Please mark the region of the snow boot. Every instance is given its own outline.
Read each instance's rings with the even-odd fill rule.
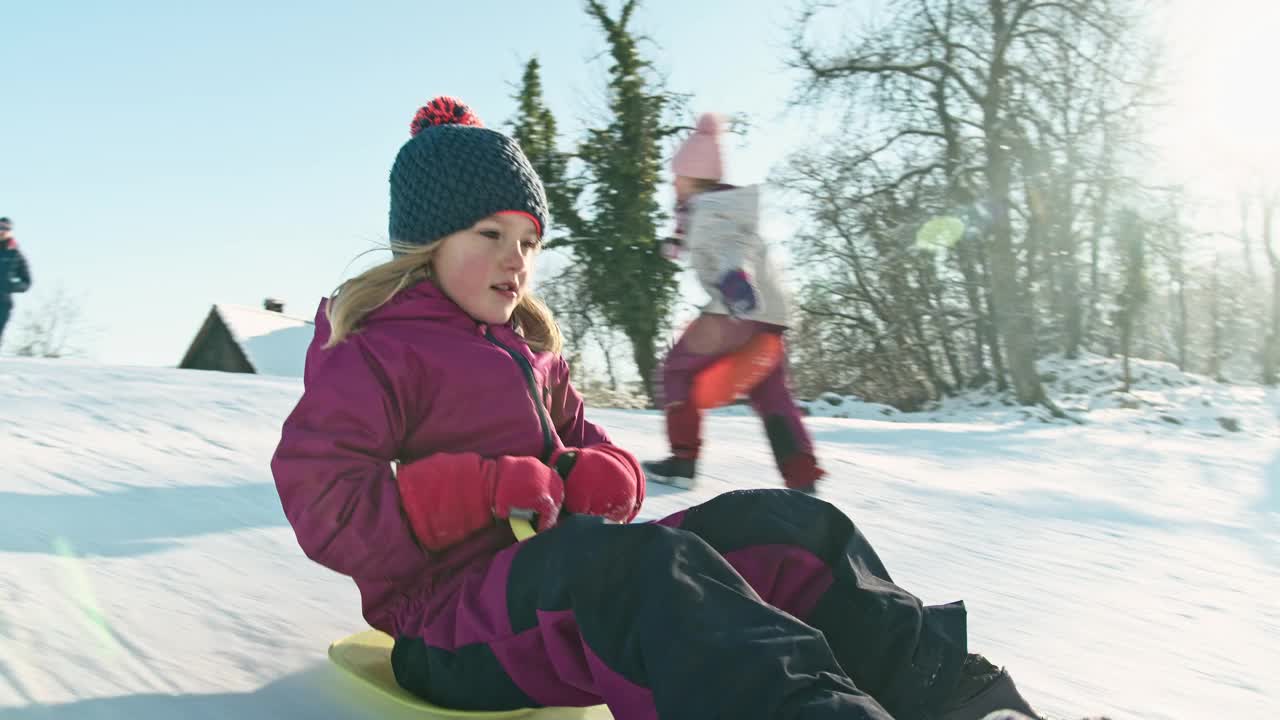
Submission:
[[[1009,710],[1024,714],[1031,720],[1043,720],[1020,694],[1011,677],[1003,668],[996,667],[981,655],[969,654],[962,666],[960,676],[954,689],[941,705],[941,710],[936,716],[937,720],[981,720],[995,711]]]
[[[798,437],[790,419],[782,415],[775,415],[762,416],[765,429],[777,467],[787,488],[815,495],[817,480],[826,474],[817,464],[810,445],[804,438]],[[798,430],[803,434],[803,427]]]
[[[787,488],[810,494],[816,494],[816,482],[825,475],[825,471],[818,466],[816,460],[812,455],[804,454],[794,454],[786,459],[782,464],[781,473]]]
[[[641,463],[646,476],[647,481],[662,484],[675,486],[687,490],[695,486],[696,460],[672,456],[660,461],[645,461]]]
[[[693,489],[696,470],[696,462],[701,444],[700,435],[702,414],[693,402],[672,402],[665,407],[667,435],[673,454],[665,460],[643,462],[642,466],[648,480],[656,483],[676,486],[685,489]]]

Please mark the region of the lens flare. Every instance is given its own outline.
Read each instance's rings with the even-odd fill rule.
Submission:
[[[105,616],[98,604],[88,575],[81,560],[75,553],[71,543],[66,537],[54,537],[53,544],[54,553],[60,558],[66,581],[67,596],[80,612],[76,614],[88,633],[96,638],[101,649],[109,655],[116,655],[121,649],[119,643],[110,629]]]
[[[933,252],[947,249],[955,245],[962,237],[965,231],[965,224],[961,219],[953,216],[940,216],[929,220],[920,227],[916,235],[916,248]]]

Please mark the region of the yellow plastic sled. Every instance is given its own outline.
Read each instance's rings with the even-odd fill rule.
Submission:
[[[390,660],[394,639],[380,631],[368,629],[330,644],[328,655],[332,662],[352,677],[386,697],[422,712],[425,718],[468,718],[472,720],[526,717],[532,720],[573,719],[582,720],[612,720],[612,715],[604,705],[587,708],[528,708],[500,711],[465,711],[437,706],[410,693],[399,686],[395,679]],[[518,540],[523,540],[533,535],[534,531],[527,520],[511,519],[511,526]]]

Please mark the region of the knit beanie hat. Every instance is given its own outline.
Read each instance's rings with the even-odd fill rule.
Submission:
[[[546,231],[548,212],[543,184],[516,141],[499,132],[487,129],[470,108],[456,99],[441,96],[419,109],[410,126],[411,138],[400,148],[390,175],[389,234],[393,244],[425,245],[471,226],[483,218],[502,212],[517,212],[532,219],[540,236]]]
[[[684,142],[674,155],[672,162],[672,169],[674,174],[700,179],[719,180],[724,177],[724,173],[719,140],[723,124],[722,117],[714,113],[705,113],[699,118],[694,132]]]

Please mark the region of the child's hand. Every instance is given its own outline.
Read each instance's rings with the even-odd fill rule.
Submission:
[[[551,464],[564,480],[565,494],[564,509],[569,512],[603,517],[614,522],[623,523],[631,521],[639,511],[644,498],[644,476],[638,462],[629,452],[608,443],[585,448],[563,448],[552,456]]]
[[[722,276],[718,284],[725,306],[732,317],[739,317],[753,311],[757,306],[756,296],[749,277],[746,272],[741,269],[736,269],[727,272]]]
[[[523,510],[536,515],[536,528],[540,531],[548,529],[556,523],[564,496],[564,484],[557,472],[532,457],[507,456],[484,458],[474,453],[438,453],[398,468],[396,479],[403,509],[418,540],[428,550],[439,551],[458,543],[473,533],[492,526],[495,517],[507,519]]]
[[[677,202],[674,213],[675,227],[672,236],[682,242],[686,234],[689,223],[690,210],[687,202]]]
[[[495,517],[507,519],[514,514],[519,518],[531,513],[535,516],[535,527],[539,533],[554,526],[565,498],[565,485],[560,476],[535,458],[506,457],[499,463],[494,486],[493,507]]]

